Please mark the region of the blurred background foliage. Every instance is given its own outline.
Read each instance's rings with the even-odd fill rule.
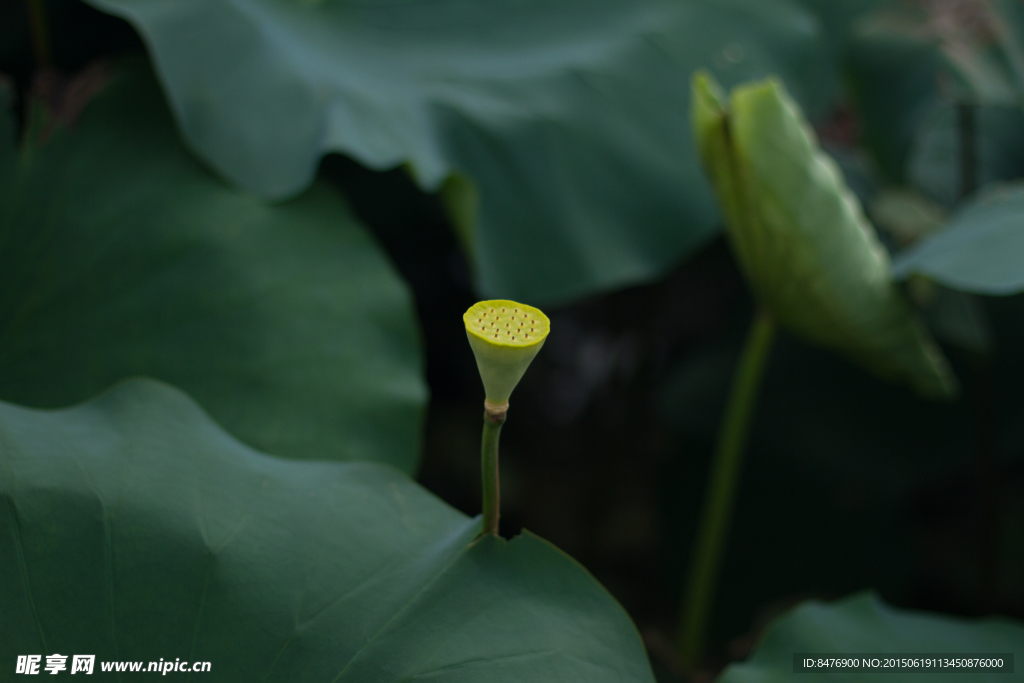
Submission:
[[[0,4],[0,70],[13,78],[14,110],[24,130],[32,90],[61,100],[72,77],[98,60],[113,60],[149,47],[185,141],[212,171],[266,197],[293,196],[315,179],[339,192],[405,281],[415,301],[430,391],[417,480],[469,515],[479,511],[480,383],[461,323],[461,312],[483,296],[506,296],[545,306],[554,332],[517,391],[502,447],[503,534],[529,528],[581,561],[627,609],[644,637],[657,675],[668,682],[679,676],[671,641],[718,422],[753,306],[745,283],[721,235],[718,214],[692,148],[688,106],[690,73],[704,66],[726,85],[774,74],[783,78],[897,258],[905,290],[941,344],[963,388],[949,404],[928,403],[836,356],[781,333],[770,359],[754,422],[710,629],[708,673],[749,654],[767,622],[805,598],[836,598],[870,586],[892,605],[966,615],[1024,616],[1024,311],[1019,194],[992,186],[1024,178],[1023,7],[1018,0],[825,0],[746,2],[555,3],[531,15],[517,2],[496,3],[484,16],[458,14],[463,3],[437,3],[427,24],[423,6],[349,6],[364,52],[347,53],[349,70],[334,69],[331,61],[295,63],[303,90],[265,109],[248,86],[264,77],[260,64],[228,50],[222,64],[197,53],[169,54],[157,3],[105,0],[93,4],[131,19],[132,24],[76,0],[46,0],[50,69],[38,70],[25,3]],[[285,129],[299,158],[281,160],[272,146],[211,144],[240,117],[253,117],[242,137]],[[239,2],[288,27],[281,40],[301,43],[306,26],[292,16],[303,5]],[[314,114],[335,102],[364,104],[363,119],[325,131]],[[238,89],[202,111],[194,110],[230,76]],[[390,126],[404,131],[377,148],[356,145]],[[66,398],[34,395],[24,403],[55,406]],[[573,39],[537,27],[571,25]],[[472,51],[489,42],[497,51],[478,59]],[[507,30],[491,36],[479,28],[504,22]],[[238,148],[266,151],[260,159],[239,156]],[[950,254],[979,254],[965,266]],[[1011,254],[995,271],[992,253]],[[965,267],[974,279],[947,275]],[[952,235],[966,221],[969,235]]]

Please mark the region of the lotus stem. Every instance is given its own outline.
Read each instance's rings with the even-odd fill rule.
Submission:
[[[31,34],[31,41],[36,69],[39,70],[51,66],[51,59],[49,35],[45,10],[43,0],[26,0],[26,6]]]
[[[501,406],[493,406],[485,401],[481,456],[482,498],[483,512],[483,533],[498,536],[500,510],[499,453],[500,432],[504,423],[508,404]]]
[[[973,194],[978,188],[977,158],[976,109],[974,104],[970,102],[962,102],[957,106],[961,179],[960,196],[961,200]]]
[[[751,327],[733,381],[727,407],[720,428],[698,532],[691,561],[691,568],[683,602],[683,612],[679,629],[678,646],[683,663],[692,672],[702,660],[709,610],[713,602],[721,557],[728,531],[751,417],[776,328],[775,322],[766,310],[758,310]]]

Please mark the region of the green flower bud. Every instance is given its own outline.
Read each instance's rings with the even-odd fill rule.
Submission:
[[[697,147],[724,214],[726,232],[740,266],[760,304],[786,329],[809,341],[840,352],[881,377],[906,382],[926,398],[949,398],[956,394],[956,381],[946,360],[926,328],[918,320],[891,279],[889,258],[836,164],[819,148],[816,136],[780,82],[774,79],[737,86],[729,100],[709,75],[701,72],[693,78],[693,120]]]
[[[492,300],[477,303],[465,312],[463,317],[469,341],[484,385],[486,400],[496,408],[507,403],[512,392],[541,348],[550,330],[550,321],[541,311],[533,307],[507,300]]]

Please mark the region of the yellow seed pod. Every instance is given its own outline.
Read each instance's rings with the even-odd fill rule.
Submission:
[[[477,303],[465,312],[463,317],[469,342],[474,354],[484,386],[487,401],[496,405],[506,404],[509,397],[543,344],[550,330],[550,321],[539,309],[509,300],[492,300]]]

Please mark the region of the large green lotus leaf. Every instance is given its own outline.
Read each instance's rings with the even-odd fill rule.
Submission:
[[[294,201],[273,205],[225,185],[196,162],[181,143],[156,81],[143,62],[121,66],[72,127],[58,126],[44,144],[33,130],[24,149],[15,149],[12,117],[6,107],[0,115],[0,365],[0,399],[38,407],[59,407],[86,399],[129,375],[149,375],[183,387],[232,433],[256,447],[284,456],[385,461],[410,472],[416,465],[421,414],[426,395],[418,337],[410,295],[383,254],[334,192],[319,184]]]
[[[915,3],[897,0],[884,0],[874,13],[860,18],[855,24],[844,62],[858,111],[864,141],[891,181],[904,182],[912,179],[913,170],[907,167],[921,129],[935,116],[934,109],[941,104],[955,101],[986,105],[1018,105],[1022,100],[1014,72],[1020,60],[1020,47],[1011,21],[999,19],[985,3],[973,3],[964,14],[963,7],[950,3]],[[993,4],[1010,11],[1005,16],[1024,14],[1019,0],[1001,0]],[[991,122],[979,122],[982,128]]]
[[[949,207],[953,207],[963,198],[965,187],[963,172],[964,168],[962,146],[962,112],[954,105],[937,106],[923,120],[915,133],[907,163],[908,181],[934,199]],[[994,106],[973,106],[971,112],[971,135],[973,139],[974,185],[980,187],[996,182],[1013,180],[1024,176],[1024,110],[1018,107]]]
[[[853,31],[844,59],[862,132],[862,139],[885,174],[894,182],[902,182],[905,178],[907,161],[915,133],[929,112],[942,101],[937,74],[949,65],[934,42],[892,26],[882,17],[869,17],[858,22]]]
[[[812,601],[804,603],[772,624],[750,661],[729,666],[718,679],[717,683],[770,683],[797,680],[808,682],[862,679],[884,683],[931,679],[935,672],[873,671],[867,676],[831,670],[794,674],[794,653],[935,653],[1019,653],[1024,639],[1024,625],[1004,619],[969,620],[896,609],[887,605],[872,593],[861,593],[831,604]],[[1004,673],[981,673],[978,669],[967,672],[941,672],[941,681],[1006,681],[1015,678]],[[1014,662],[1015,671],[1019,671],[1020,662]]]
[[[955,381],[940,350],[910,310],[890,278],[889,259],[835,163],[821,151],[799,109],[776,79],[742,86],[734,90],[728,111],[709,76],[699,74],[694,81],[694,127],[700,151],[726,217],[727,232],[738,261],[759,300],[783,325],[801,337],[852,357],[880,376],[909,383],[923,396],[948,397],[955,392]]]
[[[1017,0],[993,0],[992,5],[998,18],[999,31],[994,32],[1002,50],[1011,80],[1016,87],[1018,101],[1024,101],[1024,4]]]
[[[990,190],[955,214],[946,228],[900,254],[895,261],[894,270],[897,277],[906,277],[915,273],[924,275],[957,290],[987,295],[1007,295],[1024,291],[1024,183],[1015,183]]]
[[[324,152],[343,152],[375,170],[406,164],[424,190],[444,189],[445,203],[474,255],[479,287],[488,296],[547,303],[656,277],[706,240],[716,230],[717,216],[686,131],[687,79],[696,67],[712,68],[729,83],[779,73],[805,106],[822,107],[821,73],[829,67],[814,17],[787,0],[553,0],[540,4],[527,0],[386,2],[263,0],[89,0],[93,5],[128,19],[145,35],[185,136],[200,155],[234,182],[272,198],[290,196],[309,183]]]
[[[862,18],[892,0],[796,0],[809,11],[820,21],[825,40],[825,48],[833,61],[833,73],[844,70],[843,62],[854,30]],[[834,89],[838,95],[843,84],[839,78],[828,78],[821,86]]]
[[[0,403],[0,670],[13,673],[16,654],[94,654],[99,661],[209,661],[213,681],[372,682],[423,680],[451,682],[653,681],[640,638],[625,612],[583,568],[548,543],[528,533],[510,541],[478,536],[481,522],[457,512],[390,467],[372,463],[300,462],[267,457],[231,438],[181,392],[151,380],[131,380],[87,404],[52,412]]]

